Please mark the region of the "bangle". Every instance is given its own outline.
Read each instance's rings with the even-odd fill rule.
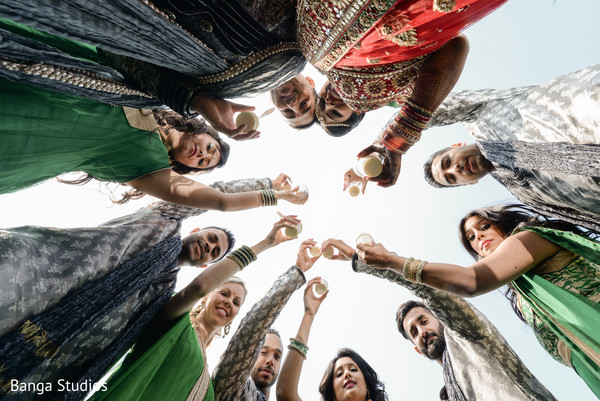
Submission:
[[[257,257],[253,250],[249,247],[245,245],[227,255],[227,258],[232,260],[236,262],[239,266],[241,271],[252,262],[256,260]]]
[[[406,259],[403,266],[403,276],[408,279],[408,274],[409,276],[410,272],[409,270],[411,265],[414,261],[415,259],[411,257],[410,257]]]
[[[401,109],[388,123],[379,137],[380,142],[388,149],[397,153],[403,154],[420,139],[422,131],[424,130],[428,122],[432,117],[432,113],[425,109],[408,100]]]
[[[260,190],[256,193],[258,193],[259,201],[259,206],[272,206],[277,205],[277,198],[276,191],[271,189],[269,190]]]
[[[422,284],[422,273],[425,266],[428,262],[410,257],[406,259],[403,268],[403,274],[405,279],[412,282]]]
[[[303,359],[306,359],[307,352],[309,348],[308,347],[308,346],[301,341],[295,338],[290,338],[290,344],[288,345],[288,349],[292,349],[295,350],[300,353],[303,357]]]

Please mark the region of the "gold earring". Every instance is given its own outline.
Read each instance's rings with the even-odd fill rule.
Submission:
[[[372,401],[371,399],[369,390],[367,390],[367,401]]]

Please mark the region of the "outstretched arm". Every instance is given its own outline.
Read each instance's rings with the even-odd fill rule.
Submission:
[[[164,169],[142,176],[126,183],[139,191],[172,203],[202,209],[229,211],[245,210],[260,206],[260,198],[256,192],[231,193],[223,193],[177,173],[169,169]],[[285,200],[297,204],[304,204],[308,198],[307,192],[299,192],[295,190],[276,190],[277,200]]]
[[[229,258],[224,258],[206,269],[182,290],[169,299],[166,305],[157,315],[154,320],[155,325],[159,325],[175,319],[190,310],[198,300],[205,296],[215,289],[236,273],[240,271],[240,266],[233,260]],[[284,227],[294,228],[301,222],[294,216],[285,216],[274,224],[271,230],[266,237],[255,245],[251,247],[252,251],[257,255],[265,250],[291,239],[284,236],[281,231]]]
[[[420,139],[421,133],[432,114],[440,105],[455,85],[461,75],[469,50],[468,39],[463,35],[459,35],[449,41],[432,55],[425,63],[414,80],[412,93],[410,98],[398,113],[389,121],[376,142],[359,153],[358,158],[373,152],[379,152],[385,159],[383,172],[379,176],[369,179],[384,187],[393,186],[396,182],[400,171],[402,155],[415,143]]]
[[[301,244],[296,265],[279,277],[271,288],[259,302],[254,305],[249,313],[245,316],[236,332],[229,343],[213,373],[212,380],[216,401],[237,401],[241,399],[248,399],[250,394],[257,390],[249,376],[261,348],[261,344],[268,330],[294,291],[300,287],[305,281],[304,272],[311,268],[314,263],[319,257],[311,258],[307,256],[307,250],[314,245],[314,241],[306,240]]]
[[[249,378],[250,374],[267,331],[276,319],[294,291],[304,284],[305,280],[303,272],[296,267],[292,267],[279,277],[268,292],[255,304],[242,321],[238,329],[231,339],[226,349],[223,353],[213,373],[212,383],[215,391],[215,401],[235,401],[248,398],[243,393],[256,391],[256,387]]]
[[[561,248],[531,231],[523,231],[505,239],[494,252],[470,266],[465,268],[454,264],[438,263],[427,263],[423,268],[421,278],[423,284],[462,296],[472,297],[486,293],[498,288],[512,281],[557,252]],[[358,256],[370,266],[378,268],[388,268],[402,274],[407,258],[390,253],[380,243],[373,246],[358,245]]]
[[[298,391],[298,386],[303,363],[305,358],[299,351],[291,347],[281,368],[276,391],[278,401],[301,401]],[[309,281],[304,292],[304,307],[305,311],[295,338],[303,344],[307,344],[310,331],[315,316],[322,302],[329,292],[327,292],[319,297],[314,294],[313,286],[321,281],[320,276]]]

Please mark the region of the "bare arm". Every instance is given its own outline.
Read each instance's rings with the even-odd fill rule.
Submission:
[[[257,389],[249,377],[261,347],[261,343],[267,332],[294,291],[304,284],[305,280],[304,273],[310,269],[319,257],[309,257],[306,251],[316,244],[311,238],[302,242],[299,250],[296,265],[279,277],[266,295],[252,307],[251,311],[245,316],[236,332],[230,341],[217,366],[213,372],[213,387],[215,391],[215,401],[229,401],[246,400]]]
[[[419,106],[433,112],[439,107],[442,102],[448,95],[460,77],[466,61],[469,50],[469,42],[465,35],[459,35],[449,41],[432,55],[424,64],[415,80],[414,87],[410,100]]]
[[[239,264],[229,258],[225,258],[220,261],[212,265],[201,273],[189,284],[182,290],[169,299],[166,305],[157,315],[153,322],[158,325],[172,320],[182,315],[191,309],[197,301],[208,294],[240,270]],[[282,242],[290,240],[282,234],[281,229],[286,227],[293,228],[301,221],[292,216],[286,216],[274,224],[272,229],[266,237],[255,245],[251,247],[255,254],[257,255],[267,249],[277,245]]]
[[[290,349],[281,368],[276,391],[277,401],[302,401],[298,393],[298,386],[304,358],[297,350]],[[313,321],[322,301],[324,300],[328,292],[319,297],[315,296],[313,289],[314,284],[320,282],[320,278],[318,277],[309,281],[304,292],[304,305],[305,311],[295,338],[305,344],[307,344]]]
[[[468,39],[463,35],[459,35],[446,43],[431,56],[425,63],[414,80],[414,87],[409,100],[415,105],[432,113],[437,109],[453,88],[461,75],[469,50]],[[369,179],[377,182],[379,186],[388,187],[393,186],[396,182],[400,172],[402,155],[410,145],[402,151],[394,145],[388,144],[384,147],[386,132],[390,131],[403,130],[397,121],[396,117],[402,114],[406,104],[388,123],[377,141],[373,144],[359,152],[358,157],[363,157],[372,152],[379,152],[385,159],[383,172],[378,176]],[[415,133],[414,126],[409,131]],[[420,136],[418,131],[417,141]],[[387,128],[392,126],[397,128]]]
[[[462,296],[471,297],[492,291],[512,281],[557,252],[561,248],[531,231],[523,231],[505,239],[492,254],[470,266],[465,268],[454,264],[436,263],[428,263],[424,268],[422,274],[422,282],[428,286],[450,292]],[[380,243],[371,247],[359,245],[359,256],[371,266],[376,267],[388,268],[402,274],[406,258],[389,253]]]
[[[181,175],[169,169],[164,169],[142,176],[126,183],[138,190],[150,195],[175,204],[203,209],[226,211],[234,211],[255,208],[259,206],[259,197],[256,192],[224,193]],[[295,191],[281,190],[276,192],[278,199],[288,201],[292,203],[301,204],[305,203],[308,198],[308,194]]]

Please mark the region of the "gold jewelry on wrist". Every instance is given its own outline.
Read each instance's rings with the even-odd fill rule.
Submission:
[[[422,273],[425,266],[428,262],[410,257],[406,259],[403,268],[403,274],[405,279],[412,282],[422,284]]]

